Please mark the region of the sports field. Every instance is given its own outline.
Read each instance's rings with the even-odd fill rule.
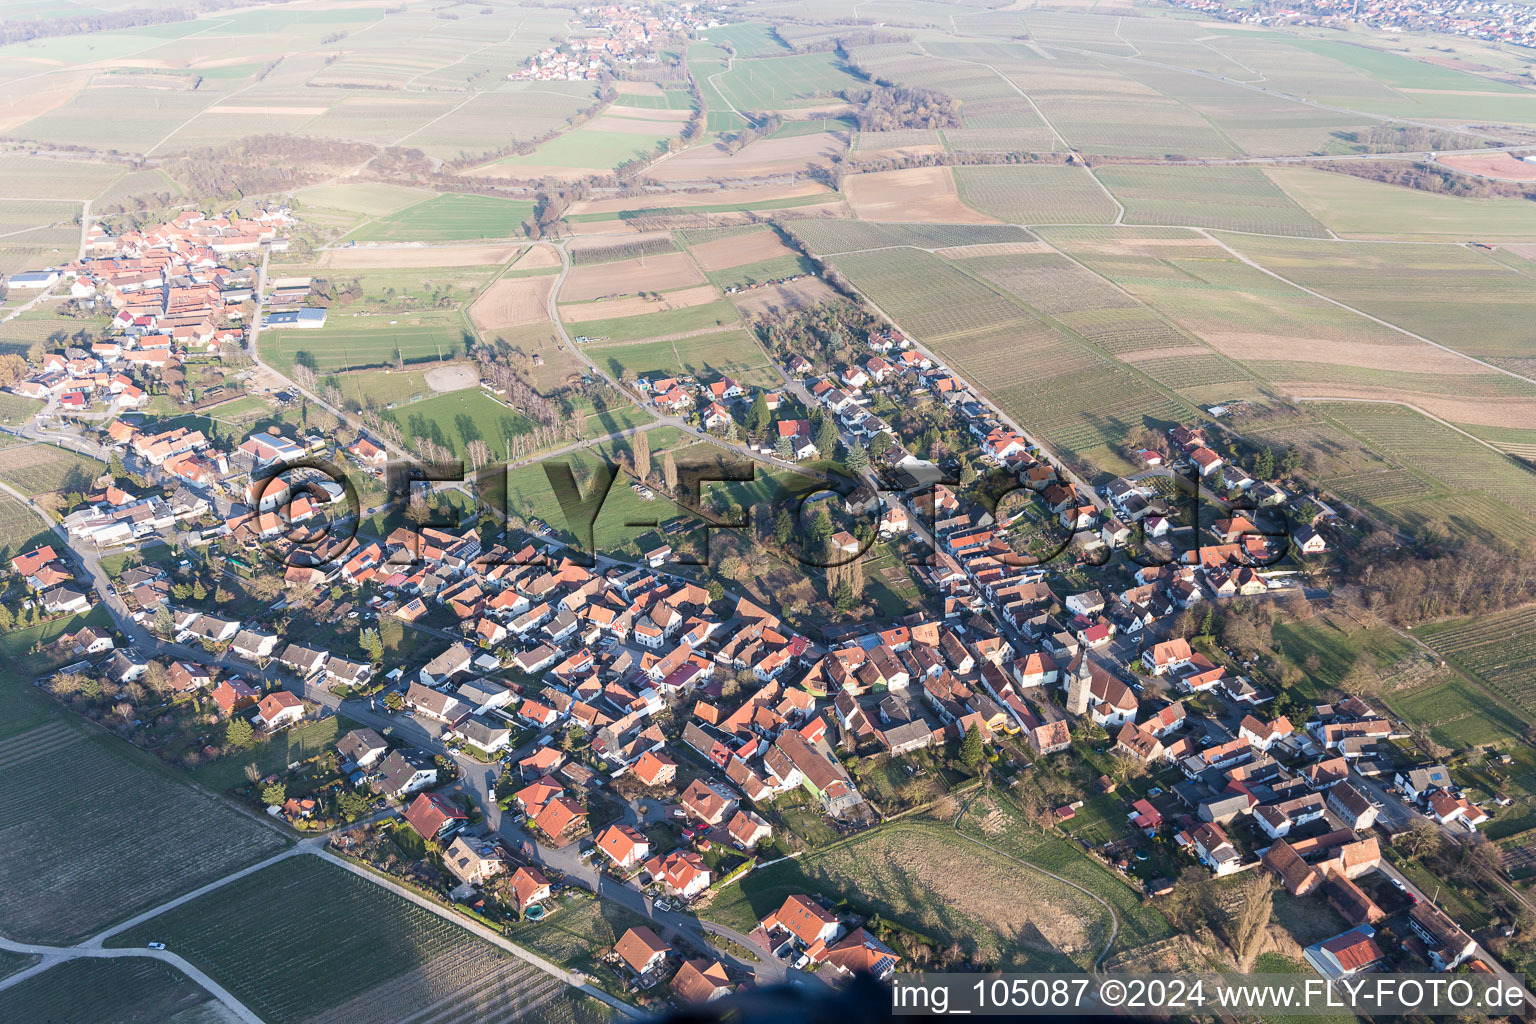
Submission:
[[[257,345],[263,360],[289,372],[296,363],[310,364],[319,373],[343,370],[452,360],[463,355],[473,334],[460,312],[452,312],[390,315],[382,314],[360,317],[332,314],[324,328],[263,330]]]

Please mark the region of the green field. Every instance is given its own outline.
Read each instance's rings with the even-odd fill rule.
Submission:
[[[404,208],[362,225],[346,237],[353,241],[409,241],[430,242],[521,237],[524,233],[523,224],[530,219],[533,211],[532,203],[469,194],[447,193]]]
[[[132,946],[159,940],[210,974],[263,1019],[278,1024],[303,1021],[318,1013],[367,1013],[370,1019],[397,1021],[436,999],[456,1005],[455,1019],[508,1019],[560,997],[563,987],[557,980],[475,938],[458,926],[340,867],[300,855],[238,880],[157,917],[113,940],[115,945]]]
[[[194,780],[216,792],[225,792],[247,784],[246,766],[254,764],[263,776],[281,772],[291,763],[308,759],[333,747],[338,737],[358,724],[335,714],[323,719],[306,721],[252,747],[201,765],[191,773]]]
[[[1536,205],[1514,198],[1481,199],[1444,196],[1330,172],[1300,168],[1272,168],[1265,172],[1320,222],[1340,234],[1368,238],[1391,236],[1405,239],[1519,241],[1536,232]]]
[[[600,170],[614,168],[630,160],[653,155],[657,145],[676,134],[673,122],[648,122],[655,125],[654,131],[620,132],[579,128],[562,134],[539,146],[531,153],[496,161],[493,166],[519,167],[524,166],[539,167],[550,166],[568,168]]]
[[[698,32],[697,39],[733,50],[738,58],[747,58],[784,55],[789,49],[769,25],[749,22],[706,29]]]
[[[930,944],[960,943],[962,949],[1006,970],[1081,970],[1102,951],[1109,934],[1110,912],[1079,891],[1021,867],[1007,858],[957,838],[947,826],[918,818],[883,826],[829,848],[755,872],[721,892],[704,916],[740,930],[749,930],[757,920],[795,893],[819,893],[926,937]],[[1130,889],[1100,870],[1099,885],[1119,887],[1130,898]],[[987,841],[1009,849],[994,836]],[[1026,839],[1030,854],[1040,850]]]
[[[793,254],[718,271],[707,272],[707,276],[711,283],[722,290],[734,287],[741,287],[815,272],[814,264],[807,258],[798,254]]]
[[[566,331],[574,337],[583,336],[603,342],[620,342],[685,334],[698,331],[708,331],[735,324],[739,318],[734,306],[724,300],[695,306],[625,317],[597,320],[585,320],[566,324]]]
[[[719,333],[704,334],[668,341],[588,347],[588,356],[619,379],[628,380],[638,376],[692,374],[704,382],[723,374],[734,377],[739,383],[748,384],[761,380],[771,383],[776,379],[768,368],[767,358],[749,335],[740,330],[729,330]]]
[[[1226,243],[1280,276],[1438,343],[1482,359],[1529,358],[1534,354],[1526,325],[1531,291],[1536,287],[1536,264],[1516,256],[1502,262],[1487,251],[1460,245],[1287,240],[1235,235],[1221,237]]]
[[[322,374],[344,370],[450,361],[463,356],[473,336],[460,311],[449,311],[394,315],[382,314],[359,317],[332,314],[324,328],[263,330],[257,343],[262,359],[290,374],[296,362],[310,360],[315,371]]]
[[[1389,707],[1405,721],[1426,731],[1434,741],[1457,751],[1464,751],[1486,746],[1500,746],[1521,742],[1525,722],[1484,692],[1459,678],[1413,691],[1389,696],[1386,701]]]
[[[56,537],[32,510],[7,494],[0,493],[0,556],[0,560],[7,561],[15,555],[31,549],[41,543],[51,543]]]
[[[366,182],[323,185],[301,190],[294,195],[305,205],[364,215],[370,217],[381,217],[431,199],[434,194],[426,190],[380,182]]]
[[[286,843],[277,832],[253,821],[185,783],[157,761],[112,737],[86,734],[55,719],[0,741],[0,763],[7,781],[0,793],[0,844],[9,852],[0,862],[0,929],[8,936],[40,942],[74,943],[100,929],[280,850]],[[60,821],[68,822],[69,843],[56,843]],[[6,689],[27,684],[7,681]]]
[[[733,67],[714,80],[719,93],[738,110],[756,112],[773,110],[795,99],[818,94],[826,94],[864,86],[861,80],[852,75],[835,55],[828,53],[808,53],[734,60]]]

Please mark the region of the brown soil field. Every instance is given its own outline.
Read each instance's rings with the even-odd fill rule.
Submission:
[[[458,363],[433,368],[425,372],[424,381],[433,390],[440,393],[466,389],[477,385],[479,378],[474,365]]]
[[[773,231],[765,230],[740,237],[728,238],[695,246],[691,250],[694,257],[706,271],[722,270],[794,254],[792,250],[784,245]]]
[[[744,316],[768,315],[834,301],[840,296],[821,279],[816,277],[807,277],[785,284],[764,286],[739,292],[727,297]]]
[[[38,78],[19,86],[12,105],[7,106],[0,115],[0,131],[10,131],[32,119],[59,107],[77,95],[90,77],[85,74],[62,74],[43,78]],[[34,86],[37,91],[28,93],[27,89]]]
[[[1429,373],[1462,376],[1485,374],[1491,372],[1465,358],[1405,337],[1402,345],[1342,342],[1338,339],[1290,336],[1277,333],[1259,334],[1205,330],[1200,332],[1200,337],[1221,352],[1239,360],[1277,360],[1376,368],[1388,367],[1404,373]]]
[[[568,275],[560,294],[561,302],[583,301],[644,291],[662,291],[707,283],[706,279],[686,253],[669,253],[619,262],[574,267]]]
[[[1331,398],[1380,400],[1411,405],[1441,419],[1454,423],[1476,425],[1536,429],[1536,401],[1520,398],[1464,398],[1368,387],[1281,382],[1276,385],[1295,397],[1321,400]]]
[[[999,223],[994,219],[963,205],[958,198],[952,174],[948,167],[940,166],[853,175],[844,178],[843,191],[858,218],[872,220],[943,223]]]
[[[1536,181],[1536,164],[1528,163],[1505,153],[1489,153],[1439,157],[1440,163],[1471,174],[1520,181]]]
[[[574,323],[633,316],[706,304],[715,301],[719,296],[713,287],[708,284],[664,293],[659,300],[634,296],[596,302],[590,302],[561,306],[558,311],[563,322]]]
[[[513,270],[537,269],[561,266],[560,256],[553,248],[542,245],[534,245],[527,250],[512,263]]]
[[[548,298],[556,279],[555,275],[524,278],[508,278],[496,281],[474,302],[469,311],[471,318],[478,327],[487,331],[537,322],[548,318]]]
[[[832,202],[838,198],[836,193],[815,182],[800,182],[790,185],[762,186],[751,188],[688,192],[640,193],[620,198],[581,201],[573,204],[568,212],[572,215],[621,212],[629,210],[653,207],[674,207],[683,208],[691,206],[760,203],[823,194]]]
[[[720,145],[700,146],[658,163],[645,172],[645,178],[658,182],[742,179],[803,172],[815,167],[828,165],[832,157],[843,152],[847,145],[845,140],[826,134],[778,139],[766,139],[751,143],[732,156]]]
[[[491,265],[505,262],[514,256],[521,246],[513,244],[443,247],[361,247],[330,249],[322,252],[314,265],[318,267],[360,269],[405,269]],[[549,265],[559,265],[556,257]],[[547,264],[528,264],[534,266]]]
[[[662,92],[659,83],[635,81],[615,81],[613,85],[617,94],[624,95],[635,95],[660,96]]]

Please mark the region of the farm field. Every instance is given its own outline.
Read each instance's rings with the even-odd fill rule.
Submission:
[[[739,58],[749,58],[781,55],[788,52],[788,48],[769,25],[748,22],[711,28],[699,32],[697,38],[715,45],[730,48]]]
[[[722,375],[731,376],[744,385],[755,384],[771,385],[777,380],[766,357],[750,336],[742,330],[728,330],[654,342],[605,346],[588,346],[588,356],[624,381],[638,376],[690,374],[704,382]]]
[[[686,253],[667,252],[661,254],[593,265],[583,264],[572,268],[562,285],[558,298],[561,303],[586,301],[644,291],[661,291],[704,284],[706,280]]]
[[[1222,240],[1259,264],[1289,280],[1443,345],[1482,359],[1530,358],[1534,353],[1525,326],[1531,290],[1536,287],[1536,265],[1517,260],[1510,264],[1491,258],[1486,252],[1463,245],[1399,243],[1395,244],[1297,241],[1224,234]]]
[[[1536,608],[1526,607],[1459,622],[1436,623],[1416,628],[1413,633],[1458,667],[1482,680],[1526,721],[1536,721],[1536,688],[1531,684],[1536,667]]]
[[[1396,237],[1400,239],[1518,241],[1528,238],[1536,228],[1536,209],[1519,199],[1486,199],[1443,196],[1358,178],[1344,174],[1300,168],[1272,168],[1265,173],[1319,221],[1341,235],[1364,238]]]
[[[481,331],[490,332],[505,328],[548,320],[548,300],[556,279],[552,275],[521,278],[509,277],[496,281],[486,289],[470,308],[469,317]]]
[[[9,426],[18,425],[33,417],[42,407],[42,403],[38,400],[3,392],[0,396],[0,423]]]
[[[771,111],[802,97],[861,87],[863,83],[848,71],[840,60],[831,53],[821,52],[752,58],[738,56],[731,68],[718,76],[713,83],[719,94],[738,110],[753,112]]]
[[[948,167],[939,166],[851,175],[844,179],[842,189],[856,216],[864,220],[883,221],[926,222],[949,224],[990,223],[994,219],[965,205],[958,196],[955,178]]]
[[[105,470],[105,465],[95,459],[44,443],[9,445],[0,450],[0,479],[25,494],[35,495],[64,490],[87,490],[92,480]]]
[[[1327,230],[1256,167],[1188,167],[1108,166],[1093,173],[1125,207],[1125,224],[1182,225],[1264,233],[1324,237]]]
[[[214,1024],[226,1020],[224,1009],[209,994],[174,967],[154,959],[140,957],[116,959],[80,958],[62,963],[0,992],[0,1019],[65,1024],[87,1024],[98,1021],[173,1021],[179,1024]]]
[[[29,159],[24,155],[0,154],[0,198],[38,200],[82,200],[91,198],[126,173],[126,169],[118,164],[65,160],[47,160]]]
[[[1117,212],[1114,203],[1094,181],[1091,173],[1083,168],[1063,165],[958,167],[952,170],[961,203],[1000,221],[1023,224],[1048,223],[1113,223]]]
[[[215,978],[264,1019],[275,1024],[328,1024],[349,1020],[366,1008],[374,1020],[403,1021],[425,1007],[453,1011],[453,1020],[509,1021],[561,996],[563,986],[557,980],[479,940],[456,925],[344,869],[309,855],[287,859],[173,909],[113,939],[113,945],[136,946],[152,939],[162,941]]]
[[[523,234],[523,224],[533,215],[532,203],[474,195],[448,193],[406,207],[362,225],[346,237],[356,241],[435,242],[515,237]]]
[[[715,331],[735,324],[739,319],[736,309],[729,302],[716,301],[676,309],[608,319],[583,320],[573,323],[567,330],[574,336],[585,336],[601,342],[615,343],[677,336],[700,332]]]
[[[380,182],[323,185],[301,190],[296,193],[296,198],[306,205],[375,217],[384,216],[432,198],[434,193],[426,190]]]
[[[10,853],[0,863],[0,932],[30,941],[69,943],[278,851],[287,844],[280,835],[182,782],[156,761],[108,736],[87,736],[56,719],[0,741],[0,761],[6,769],[7,784],[0,793],[0,842]],[[62,816],[70,822],[70,842],[62,847],[50,841]]]
[[[0,493],[0,559],[5,561],[35,546],[34,541],[50,541],[55,536],[32,510],[8,494]]]

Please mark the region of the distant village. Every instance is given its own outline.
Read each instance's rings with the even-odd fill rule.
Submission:
[[[698,29],[716,27],[725,23],[710,5],[688,3],[680,5],[609,5],[580,8],[571,36],[558,46],[547,47],[529,59],[525,67],[506,76],[511,80],[596,80],[622,66],[655,64],[659,59],[655,44],[666,36],[685,38]]]

